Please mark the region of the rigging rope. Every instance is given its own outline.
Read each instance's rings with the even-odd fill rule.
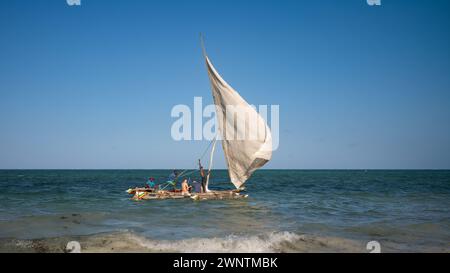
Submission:
[[[175,176],[174,180],[178,179],[179,177],[183,177],[193,173],[197,171],[197,167],[194,167],[193,170],[187,173],[185,173],[191,169],[186,169],[184,170],[180,173]],[[205,156],[207,152],[210,148],[212,144],[216,139],[216,137],[215,137],[211,140],[199,159],[202,160],[204,156]]]

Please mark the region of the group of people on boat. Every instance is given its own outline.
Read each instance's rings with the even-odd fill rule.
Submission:
[[[207,177],[201,162],[199,158],[198,162],[200,179],[200,182],[194,181],[190,184],[190,178],[183,178],[181,185],[181,189],[176,189],[177,180],[181,174],[177,170],[173,170],[173,171],[169,176],[166,182],[165,181],[166,186],[161,188],[161,185],[155,183],[155,178],[151,177],[146,181],[145,188],[149,191],[155,191],[165,189],[168,185],[173,187],[168,191],[177,192],[181,192],[182,195],[189,195],[193,192],[198,193],[202,193],[207,192],[207,187],[206,183],[207,181]]]
[[[207,184],[206,186],[207,178],[204,169],[201,163],[200,158],[198,161],[200,178],[201,182],[194,181],[193,180],[192,185],[189,185],[190,178],[184,178],[181,184],[181,193],[184,195],[190,195],[191,192],[202,193],[208,192],[207,191]]]

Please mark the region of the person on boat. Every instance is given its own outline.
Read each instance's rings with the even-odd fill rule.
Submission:
[[[168,182],[175,182],[176,179],[178,175],[178,171],[177,170],[173,170],[173,172],[169,175],[168,180]]]
[[[173,187],[172,191],[176,191],[177,190],[176,187],[178,175],[178,171],[177,170],[173,170],[171,174],[169,176],[166,182],[166,186],[171,186]]]
[[[200,158],[198,161],[199,165],[199,169],[201,178],[201,189],[204,194],[206,191],[206,177],[202,164],[201,166]]]
[[[156,180],[152,177],[150,177],[147,182],[145,186],[146,188],[153,189],[156,187],[154,180]]]
[[[181,186],[181,191],[182,195],[190,195],[190,191],[189,193],[191,187],[189,186],[188,182],[189,181],[185,178],[182,183]]]
[[[201,193],[202,192],[201,183],[196,181],[193,181],[192,184],[192,188],[193,192],[197,193]]]

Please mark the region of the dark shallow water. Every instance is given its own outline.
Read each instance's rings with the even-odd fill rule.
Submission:
[[[244,200],[219,200],[196,202],[189,200],[132,201],[124,191],[132,186],[142,185],[150,175],[163,182],[170,171],[166,170],[1,170],[0,178],[0,250],[11,247],[12,241],[25,243],[27,239],[68,238],[75,236],[109,236],[116,233],[115,238],[131,234],[139,239],[145,246],[157,251],[325,251],[366,251],[365,244],[373,240],[379,241],[384,251],[450,251],[450,171],[395,171],[373,170],[366,171],[316,170],[260,170],[245,184],[250,197]],[[211,189],[231,188],[226,171],[220,170],[213,173]],[[211,249],[196,245],[200,239],[211,245]],[[308,249],[309,238],[315,238]],[[283,244],[294,241],[301,245]],[[315,249],[317,244],[324,248]]]

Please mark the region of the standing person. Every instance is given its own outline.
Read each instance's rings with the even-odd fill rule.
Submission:
[[[198,160],[199,164],[199,168],[201,179],[201,188],[203,193],[206,193],[207,189],[206,188],[206,176],[202,165],[201,164],[200,159]]]

